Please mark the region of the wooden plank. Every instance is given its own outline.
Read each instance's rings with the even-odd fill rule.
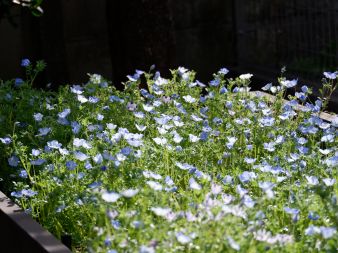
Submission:
[[[0,190],[0,225],[1,223],[0,232],[0,252],[27,253],[31,252],[34,253],[70,253],[71,251],[51,234],[24,212],[4,194]]]

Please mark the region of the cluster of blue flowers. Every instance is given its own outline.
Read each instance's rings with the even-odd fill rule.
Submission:
[[[153,74],[138,70],[132,75],[127,76],[126,89],[122,93],[116,90],[99,75],[91,75],[88,84],[68,86],[53,96],[32,94],[22,102],[25,108],[16,108],[29,111],[15,122],[16,128],[11,132],[3,133],[0,140],[6,152],[8,164],[17,182],[11,195],[35,217],[56,234],[64,232],[71,234],[80,242],[88,243],[89,249],[95,252],[134,252],[191,251],[214,252],[237,251],[246,252],[265,248],[284,252],[307,251],[315,248],[319,251],[335,250],[338,240],[336,231],[337,223],[337,173],[338,159],[337,136],[338,118],[333,118],[331,123],[319,118],[323,102],[319,99],[313,104],[306,101],[311,91],[305,84],[298,91],[298,80],[281,79],[275,84],[267,84],[262,89],[276,95],[274,101],[249,92],[249,84],[253,74],[244,74],[234,79],[226,79],[229,69],[221,68],[207,86],[194,78],[195,72],[182,67],[172,71],[173,79],[166,79],[157,72]],[[297,90],[290,101],[285,102],[280,95],[290,88]],[[147,89],[138,89],[142,74],[147,78]],[[324,72],[329,83],[337,79],[337,73]],[[2,98],[2,102],[13,100],[15,90]],[[31,64],[26,58],[20,65],[27,67]]]

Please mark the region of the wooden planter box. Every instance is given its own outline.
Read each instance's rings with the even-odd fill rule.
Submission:
[[[0,190],[0,252],[7,253],[72,253],[69,249],[59,241],[50,233],[23,211],[5,195]]]

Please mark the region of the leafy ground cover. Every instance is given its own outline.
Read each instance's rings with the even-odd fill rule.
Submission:
[[[44,68],[42,61],[34,64],[26,60],[21,63],[27,73],[27,80],[18,79],[1,83],[0,96],[0,132],[2,189],[12,196],[24,210],[59,238],[64,234],[72,235],[74,251],[83,252],[324,252],[336,252],[338,243],[337,229],[337,176],[338,156],[337,137],[338,117],[327,123],[319,117],[336,85],[337,73],[324,72],[322,97],[312,103],[307,99],[312,89],[297,84],[297,80],[287,80],[281,76],[274,84],[267,84],[263,89],[274,94],[277,99],[272,103],[264,97],[252,96],[249,92],[251,74],[244,74],[236,78],[226,78],[228,70],[224,68],[218,71],[208,85],[195,80],[195,73],[182,67],[172,71],[172,78],[166,79],[152,69],[148,72],[138,71],[127,77],[124,91],[118,91],[98,74],[89,75],[89,81],[83,85],[64,86],[57,92],[31,89],[36,74]],[[282,102],[287,88],[296,91],[287,103]],[[143,79],[147,81],[141,85],[146,89],[138,89]],[[305,106],[296,111],[299,104]]]

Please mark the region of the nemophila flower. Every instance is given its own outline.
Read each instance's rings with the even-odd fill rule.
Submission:
[[[189,141],[193,143],[197,142],[201,139],[199,137],[192,134],[189,134]]]
[[[229,71],[227,68],[221,68],[218,72],[218,74],[225,75],[230,72]]]
[[[242,80],[249,80],[253,75],[249,73],[245,74],[242,74],[238,77]]]
[[[153,172],[148,170],[144,170],[142,173],[145,178],[152,178],[158,180],[162,179],[162,176]]]
[[[215,183],[212,183],[211,186],[211,193],[215,195],[217,195],[221,193],[222,191],[222,186]]]
[[[196,181],[192,176],[189,180],[189,185],[190,189],[195,190],[201,190],[202,188],[202,186],[196,182]]]
[[[65,109],[65,110],[59,113],[58,112],[58,117],[61,118],[66,118],[70,113],[72,111],[68,108]]]
[[[310,211],[308,217],[309,219],[314,220],[314,221],[319,219],[320,217],[317,213]]]
[[[327,78],[333,80],[337,78],[338,71],[337,73],[337,71],[335,72],[323,72],[323,75]]]
[[[326,178],[322,179],[322,180],[326,186],[333,186],[335,184],[336,180],[333,178]]]
[[[12,156],[8,158],[8,164],[12,167],[17,167],[20,161],[18,157],[16,155],[12,155]]]
[[[307,96],[306,97],[305,93],[301,92],[295,92],[295,97],[299,99],[300,101],[304,102],[306,100]]]
[[[11,143],[12,141],[13,140],[9,137],[3,137],[5,138],[0,138],[0,140],[3,144],[7,145]]]
[[[234,241],[232,237],[228,236],[227,235],[227,239],[229,244],[231,248],[237,251],[241,250],[240,249],[240,245]]]
[[[107,123],[106,125],[109,130],[113,130],[116,129],[117,125],[116,125],[112,123]]]
[[[294,79],[292,80],[283,80],[281,81],[281,85],[287,88],[291,88],[297,85],[298,80]]]
[[[129,198],[130,198],[136,195],[139,191],[138,189],[128,189],[126,190],[125,190],[119,193],[124,197]]]
[[[270,182],[259,182],[259,188],[260,188],[264,191],[268,198],[273,198],[274,196],[274,192],[272,190],[275,185],[274,183]]]
[[[127,75],[127,78],[130,80],[128,81],[136,82],[140,77],[142,73],[143,75],[144,71],[136,70],[137,71],[133,74],[135,75],[130,76],[132,75]]]
[[[284,211],[287,213],[292,215],[292,220],[295,222],[299,220],[299,216],[300,210],[295,208],[285,207],[284,206]]]
[[[70,91],[75,94],[82,94],[83,92],[83,87],[79,85],[72,85],[74,86],[70,87]]]
[[[62,144],[57,141],[58,140],[53,140],[48,142],[47,141],[47,146],[52,149],[58,149],[62,147]]]
[[[43,127],[45,128],[40,128],[38,129],[39,133],[35,136],[45,136],[49,133],[51,132],[51,128],[47,127]]]
[[[91,149],[92,147],[92,145],[84,139],[75,138],[73,141],[73,145],[76,147],[84,147],[86,149]]]
[[[242,199],[242,203],[247,207],[249,208],[253,208],[256,202],[248,195],[244,195]]]
[[[237,140],[237,138],[235,137],[227,137],[228,141],[226,145],[228,149],[232,149],[234,145]]]
[[[21,170],[19,174],[19,177],[23,178],[27,178],[28,176],[27,171],[25,170]]]
[[[188,103],[193,103],[197,101],[198,100],[189,95],[185,95],[187,96],[183,96],[183,99]]]
[[[167,144],[168,140],[164,137],[160,138],[162,137],[155,137],[157,138],[153,138],[153,141],[157,144],[163,146]]]
[[[69,160],[71,161],[67,161],[66,164],[66,166],[68,170],[73,170],[77,167],[77,163],[73,161]]]
[[[253,179],[257,178],[256,174],[253,172],[244,171],[243,173],[239,175],[239,178],[242,183],[246,183],[250,182]]]
[[[30,60],[28,59],[22,59],[21,64],[22,67],[28,67],[30,64]]]
[[[230,186],[233,182],[233,177],[229,175],[226,175],[222,180],[223,183],[226,184],[230,184]]]
[[[314,186],[319,184],[319,181],[317,177],[313,176],[306,176],[308,175],[305,176],[309,185],[313,185]]]
[[[116,202],[121,196],[120,194],[114,192],[110,192],[106,191],[108,192],[104,192],[101,196],[102,199],[107,202],[112,203]]]
[[[41,159],[32,160],[30,161],[31,165],[39,166],[45,163],[47,161],[44,159],[39,158]]]
[[[88,159],[89,158],[88,155],[85,154],[80,151],[74,151],[73,153],[75,158],[80,161],[84,161]]]
[[[336,232],[336,228],[332,227],[327,227],[321,226],[320,229],[321,234],[324,239],[328,239],[332,237],[337,231]]]
[[[153,247],[149,247],[144,245],[141,245],[139,249],[138,253],[154,253],[156,252],[154,248]]]
[[[102,121],[104,119],[104,115],[103,115],[99,113],[96,118],[97,118],[98,121]]]
[[[19,78],[15,78],[14,82],[14,86],[17,88],[18,88],[24,84],[24,83],[23,79]]]
[[[335,138],[335,135],[331,134],[326,134],[328,135],[324,135],[321,139],[322,142],[333,142]]]
[[[274,125],[275,119],[272,117],[271,117],[267,116],[269,117],[264,117],[259,119],[260,125],[263,127],[269,127]]]
[[[78,96],[77,94],[77,100],[82,104],[88,102],[88,99],[84,96],[79,94]]]
[[[267,84],[261,88],[262,90],[267,91],[271,89],[272,85],[272,83],[269,83]]]
[[[154,83],[156,86],[160,86],[160,87],[165,85],[168,84],[169,81],[166,79],[159,76],[158,79],[157,77]]]
[[[163,189],[163,188],[162,184],[159,183],[155,181],[150,180],[145,183],[152,189],[156,191],[162,191]]]
[[[42,121],[44,115],[40,113],[34,113],[33,116],[35,121],[39,122]]]
[[[162,217],[166,217],[170,214],[171,210],[170,208],[155,207],[151,207],[150,210],[156,215]]]
[[[245,157],[244,160],[247,164],[253,164],[256,160],[257,159],[253,158]]]
[[[220,81],[217,77],[217,79],[215,79],[209,82],[210,86],[214,87],[218,87],[220,83]]]
[[[177,232],[179,233],[176,233],[176,238],[179,243],[184,245],[189,243],[193,240],[188,236],[186,235],[181,232]]]
[[[264,144],[264,149],[270,152],[274,152],[275,150],[275,142],[270,142],[268,143],[264,143],[263,146]]]

